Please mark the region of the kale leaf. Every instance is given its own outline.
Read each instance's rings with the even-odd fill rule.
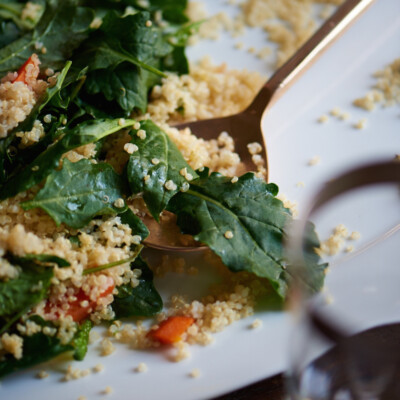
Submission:
[[[249,173],[242,176],[236,183],[232,183],[230,179],[214,172],[209,177],[206,169],[199,179],[193,182],[187,192],[178,193],[170,200],[167,209],[177,215],[177,222],[183,232],[193,235],[195,239],[208,245],[222,260],[227,267],[234,271],[246,270],[264,278],[268,278],[275,289],[281,297],[285,296],[290,278],[289,271],[283,252],[283,243],[285,235],[284,229],[292,219],[291,214],[276,197],[279,188],[274,184],[269,184]],[[325,265],[318,265],[319,258],[311,246],[307,248],[310,253],[308,260],[313,262],[308,267],[313,270],[312,280],[308,283],[311,291],[316,291],[321,288],[324,276]]]
[[[138,0],[122,0],[123,3],[127,5],[131,5],[140,10],[146,10],[152,13],[152,14],[159,13],[164,21],[167,21],[174,24],[180,24],[188,22],[188,17],[184,14],[187,7],[187,0],[150,0],[145,2]]]
[[[17,25],[14,22],[10,21],[4,20],[0,17],[0,48],[1,48],[9,44],[14,41],[20,36],[20,32],[21,32]]]
[[[40,102],[36,103],[27,118],[18,125],[6,138],[0,139],[0,182],[5,182],[10,174],[14,173],[19,169],[31,161],[43,151],[53,140],[58,127],[56,123],[53,124],[48,135],[37,143],[25,149],[19,149],[18,144],[19,140],[16,136],[16,132],[23,131],[29,131],[32,129],[34,122],[38,117],[41,112],[47,112],[46,107],[51,100],[58,95],[64,85],[64,82],[72,62],[67,62],[63,69],[58,76],[55,85],[47,88]],[[13,152],[9,153],[12,145]]]
[[[113,169],[109,164],[105,163],[94,164],[86,159],[73,163],[64,158],[63,167],[60,171],[54,170],[47,178],[45,185],[37,194],[33,200],[22,203],[21,206],[26,210],[39,207],[46,211],[54,220],[58,226],[63,222],[68,226],[78,229],[83,227],[93,219],[96,215],[115,214],[122,210],[114,207],[114,202],[123,196],[123,182],[121,178]]]
[[[120,220],[121,218],[121,223],[129,225],[132,231],[132,234],[141,236],[142,241],[143,240],[148,237],[149,233],[149,232],[146,226],[140,218],[134,214],[130,208],[127,208],[123,213],[119,214]]]
[[[27,254],[22,257],[17,257],[13,256],[12,259],[13,261],[23,265],[28,262],[28,263],[32,262],[38,265],[52,265],[56,264],[60,268],[71,266],[69,262],[63,258],[54,255],[48,254]]]
[[[114,300],[112,304],[112,308],[114,311],[117,319],[133,316],[152,316],[161,311],[163,304],[161,297],[153,285],[153,273],[144,261],[139,256],[131,265],[131,269],[137,269],[141,270],[141,274],[139,278],[139,285],[133,288],[130,284],[127,284],[117,287],[118,293],[114,296]]]
[[[187,180],[180,172],[182,169],[186,168],[187,173],[192,175],[195,179],[197,175],[186,162],[175,144],[169,139],[168,135],[149,120],[141,122],[140,128],[146,132],[146,139],[140,139],[137,135],[137,131],[133,130],[130,132],[132,139],[131,143],[135,144],[139,149],[131,155],[127,164],[126,173],[132,193],[143,193],[143,198],[149,210],[155,219],[159,220],[159,215],[164,209],[172,197],[181,189],[183,185],[188,185]],[[167,181],[172,181],[176,186],[169,189],[165,186]]]
[[[67,129],[63,130],[63,137],[45,150],[22,170],[16,174],[11,176],[0,190],[0,200],[14,196],[20,192],[28,189],[42,181],[45,178],[55,169],[59,166],[61,156],[66,152],[86,144],[95,142],[107,136],[124,128],[132,126],[135,122],[134,120],[124,120],[122,124],[120,119],[116,119],[112,120],[108,119],[93,120],[85,121],[71,129]]]
[[[45,8],[45,0],[35,0],[30,2],[36,9],[36,14],[28,15],[22,18],[23,11],[26,5],[19,1],[7,0],[2,0],[0,3],[0,18],[13,22],[13,24],[21,30],[26,31],[31,30],[37,23],[41,17]]]
[[[39,266],[33,262],[28,262],[21,260],[23,262],[14,265],[19,269],[19,273],[16,278],[5,281],[0,281],[0,334],[7,330],[22,314],[26,312],[46,297],[48,289],[50,285],[50,281],[53,276],[53,268]]]
[[[45,11],[33,31],[29,32],[0,50],[0,77],[6,74],[10,71],[16,71],[33,53],[38,52],[37,46],[39,43],[46,49],[45,53],[40,52],[41,68],[52,68],[56,70],[61,69],[65,62],[72,54],[72,53],[88,35],[89,26],[94,17],[94,12],[90,9],[82,7],[77,7],[77,0],[64,0],[60,2],[55,0],[49,0]]]
[[[141,12],[123,17],[114,12],[109,12],[105,17],[100,28],[85,41],[75,54],[74,61],[79,68],[89,64],[89,74],[84,88],[89,96],[89,102],[93,102],[93,95],[103,95],[107,102],[114,102],[120,109],[122,113],[127,114],[135,108],[145,111],[147,103],[147,97],[149,88],[158,82],[163,73],[159,70],[161,59],[171,52],[173,48],[165,39],[161,29],[155,26],[145,26],[150,17],[147,12]]]
[[[7,353],[0,362],[0,377],[10,374],[49,360],[63,353],[73,351],[75,360],[82,360],[86,354],[90,330],[93,324],[89,321],[86,321],[80,325],[77,325],[77,331],[72,340],[68,343],[64,344],[55,336],[46,335],[42,331],[29,336],[23,336],[23,354],[22,358],[18,359]],[[32,316],[30,319],[43,327],[55,327],[50,321],[45,321],[38,316]]]

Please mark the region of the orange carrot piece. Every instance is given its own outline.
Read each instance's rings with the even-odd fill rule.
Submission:
[[[83,290],[79,290],[76,295],[77,299],[69,303],[69,307],[66,314],[72,317],[75,322],[80,322],[87,318],[92,310],[97,306],[97,301],[91,300],[88,296]],[[99,298],[105,297],[113,292],[114,287],[114,283],[112,283],[102,292],[99,294]],[[61,304],[53,304],[48,301],[45,306],[45,312],[46,314],[50,313],[53,307],[61,308]],[[86,301],[87,305],[83,306],[82,302]]]
[[[28,58],[28,59],[19,69],[17,73],[18,74],[17,77],[13,82],[22,82],[27,83],[26,80],[26,73],[28,65],[37,66],[40,62],[38,58],[34,53],[32,56]]]
[[[97,303],[96,301],[90,300],[88,296],[81,289],[76,296],[77,300],[74,301],[69,304],[69,308],[66,314],[71,316],[75,322],[80,322],[88,317],[90,313],[90,311],[96,307]],[[99,298],[105,297],[113,292],[114,285],[110,285],[106,290],[99,294]],[[87,306],[82,306],[82,301],[87,301]]]
[[[171,316],[165,320],[160,323],[159,327],[155,330],[149,332],[149,334],[152,339],[164,344],[172,344],[178,342],[182,339],[182,336],[191,325],[195,322],[195,318],[184,316]]]

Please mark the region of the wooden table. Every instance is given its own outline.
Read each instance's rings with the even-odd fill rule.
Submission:
[[[279,374],[243,388],[219,397],[213,400],[284,400],[284,379],[282,375],[283,374]]]

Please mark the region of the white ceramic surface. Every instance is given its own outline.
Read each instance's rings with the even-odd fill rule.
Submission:
[[[352,106],[352,100],[365,94],[373,83],[372,73],[400,56],[400,2],[396,0],[377,0],[372,6],[307,72],[274,106],[265,117],[263,123],[267,142],[270,170],[270,180],[278,184],[282,193],[299,204],[300,210],[317,188],[327,180],[347,168],[361,163],[378,159],[391,159],[400,152],[400,107],[380,108],[370,113]],[[215,335],[215,343],[206,347],[192,346],[192,358],[179,363],[168,362],[165,353],[154,351],[134,351],[123,345],[117,346],[117,351],[109,357],[99,357],[98,344],[93,346],[84,362],[74,362],[73,366],[82,369],[92,367],[100,362],[105,365],[105,371],[72,382],[61,382],[62,374],[69,362],[61,360],[8,377],[0,384],[0,400],[41,399],[74,400],[83,395],[90,399],[126,399],[149,400],[157,399],[192,400],[207,399],[285,370],[289,335],[289,317],[281,311],[261,311],[253,317],[234,324],[223,332]],[[258,29],[242,38],[233,39],[226,35],[216,42],[208,41],[200,43],[189,50],[190,59],[194,60],[209,53],[216,62],[225,62],[235,68],[242,67],[270,74],[269,61],[262,61],[247,52],[236,50],[233,44],[239,40],[258,48],[265,46],[266,36]],[[366,238],[372,224],[357,211],[347,222],[350,229],[361,231]],[[318,117],[329,112],[335,106],[351,114],[350,121],[341,121],[331,116],[328,124],[318,124]],[[189,292],[197,286],[195,278],[186,277],[173,280],[175,289],[183,288]],[[225,1],[209,1],[206,2],[210,11],[228,8]],[[367,127],[363,130],[353,129],[352,124],[362,118],[368,118]],[[37,380],[34,373],[44,368],[50,372],[50,377],[45,380]],[[255,331],[247,329],[255,317],[263,320],[263,326]],[[383,200],[392,204],[398,200],[398,194],[389,191]],[[140,374],[133,370],[141,362],[148,364],[148,372]],[[308,166],[307,162],[315,155],[322,157],[320,165]],[[197,379],[190,378],[188,374],[193,368],[199,368],[202,375]],[[318,227],[322,237],[326,237],[332,225]],[[101,394],[106,386],[113,386],[113,395]],[[165,294],[167,281],[157,281]],[[371,203],[380,200],[373,197],[377,194],[372,193]],[[374,209],[368,202],[366,206],[374,214]],[[304,182],[305,187],[295,186],[300,181]],[[398,213],[393,219],[399,221]]]

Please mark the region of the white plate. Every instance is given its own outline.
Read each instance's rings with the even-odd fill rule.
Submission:
[[[378,0],[273,107],[263,121],[268,149],[271,181],[278,183],[282,193],[292,200],[298,201],[300,209],[306,203],[317,187],[333,176],[351,166],[378,159],[390,159],[400,152],[400,114],[398,106],[368,112],[351,106],[352,100],[365,94],[373,82],[372,73],[391,62],[400,55],[400,3],[396,0]],[[51,373],[47,380],[37,380],[35,375],[43,366],[7,377],[0,385],[0,398],[17,400],[76,399],[82,394],[89,399],[104,398],[150,400],[156,399],[193,400],[210,398],[285,370],[287,363],[287,344],[289,340],[289,318],[284,312],[264,311],[254,315],[264,321],[261,329],[249,331],[248,327],[254,318],[240,321],[215,336],[216,342],[206,347],[192,346],[192,358],[179,363],[169,362],[161,351],[134,351],[123,345],[119,345],[116,352],[107,358],[99,357],[97,346],[93,346],[83,363],[73,362],[75,368],[90,368],[100,362],[105,365],[105,371],[74,381],[60,382],[68,361],[59,361],[43,367]],[[242,41],[257,48],[265,46],[265,34],[258,30],[235,40],[226,35],[218,42],[202,42],[188,51],[192,60],[209,53],[216,62],[226,61],[231,67],[242,67],[268,74],[268,62],[259,60],[254,55],[234,49],[234,42]],[[332,117],[328,123],[323,125],[316,122],[317,118],[337,106],[350,113],[352,123],[364,117],[369,119],[365,130],[354,130],[350,121],[341,121]],[[350,229],[360,230],[366,238],[370,227],[367,221],[357,214]],[[214,2],[208,0],[209,11],[228,8],[223,1]],[[148,373],[135,373],[134,369],[142,361],[148,365]],[[315,154],[321,157],[321,164],[311,167],[307,163]],[[185,279],[196,285],[192,277],[174,281],[177,287],[187,287]],[[188,373],[195,368],[200,368],[201,377],[197,379],[189,378]],[[114,394],[103,397],[101,391],[107,386],[113,386]],[[330,227],[321,227],[321,236],[325,237]],[[300,180],[306,184],[304,188],[295,186]],[[388,202],[399,200],[389,194]]]

